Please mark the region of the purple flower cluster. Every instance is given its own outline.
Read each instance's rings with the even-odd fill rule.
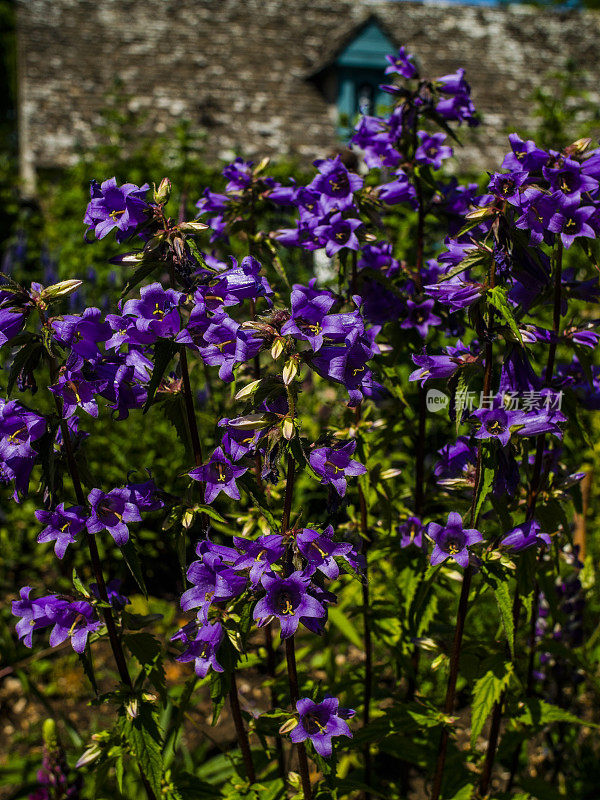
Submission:
[[[20,599],[12,602],[12,614],[20,618],[16,625],[17,635],[25,646],[31,648],[33,633],[40,629],[51,628],[49,643],[51,647],[56,647],[68,638],[75,652],[82,654],[86,647],[89,635],[100,630],[103,624],[99,618],[97,610],[91,600],[71,599],[62,595],[52,594],[35,599],[31,598],[32,588],[27,586],[20,589]],[[112,581],[107,586],[109,601],[117,610],[129,603],[128,599],[119,594],[120,581]]]
[[[287,535],[273,534],[264,535],[255,540],[235,536],[232,547],[214,544],[206,538],[195,547],[199,559],[191,564],[186,575],[192,586],[180,597],[183,611],[195,610],[196,618],[182,628],[173,638],[184,642],[187,648],[178,660],[194,661],[197,674],[204,678],[210,668],[220,670],[218,651],[223,639],[223,609],[246,593],[259,599],[252,614],[256,623],[260,627],[275,619],[280,625],[282,638],[293,636],[301,624],[313,632],[320,633],[326,621],[328,605],[335,601],[335,596],[323,588],[317,580],[318,573],[330,579],[338,578],[340,570],[335,558],[343,558],[356,573],[362,570],[365,561],[350,543],[333,541],[333,529],[331,525],[323,533],[311,528],[289,531]],[[286,568],[291,553],[303,562],[303,568],[289,573]]]

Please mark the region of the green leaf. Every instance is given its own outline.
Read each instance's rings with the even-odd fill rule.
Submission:
[[[477,491],[477,497],[474,516],[474,523],[476,526],[480,511],[492,487],[495,473],[495,462],[493,456],[488,447],[481,445],[484,449],[482,458],[481,475]]]
[[[137,549],[130,535],[130,537],[125,545],[121,546],[120,550],[127,565],[138,586],[147,599],[148,594],[143,575],[140,561]]]
[[[341,609],[335,606],[330,606],[328,610],[328,618],[331,623],[340,630],[340,631],[348,640],[362,651],[365,647],[362,639],[356,628],[352,622]]]
[[[163,402],[159,406],[162,410],[165,417],[175,429],[177,437],[184,448],[186,453],[186,457],[191,461],[192,455],[188,426],[183,396],[178,393],[173,395],[167,395]]]
[[[497,286],[488,290],[486,296],[488,303],[498,311],[509,327],[511,331],[520,343],[523,346],[523,340],[519,329],[511,308],[508,304],[505,287]]]
[[[195,504],[194,507],[194,511],[196,512],[205,514],[212,519],[223,524],[227,524],[227,520],[217,511],[212,506],[204,504]]]
[[[115,774],[119,791],[123,793],[124,764],[123,754],[119,753],[116,758],[115,763]]]
[[[507,686],[513,673],[513,665],[509,662],[505,663],[503,657],[496,656],[483,663],[488,668],[484,675],[474,685],[471,721],[471,747],[474,748],[487,718],[495,704],[499,701],[504,690]]]
[[[539,729],[553,723],[564,722],[596,728],[600,728],[600,725],[580,718],[567,710],[551,704],[537,698],[529,698],[524,701],[525,709],[519,716],[515,718],[516,722]]]
[[[213,717],[211,723],[212,726],[216,725],[218,721],[231,685],[231,674],[235,668],[237,661],[237,653],[229,641],[228,637],[224,637],[219,649],[219,662],[224,670],[222,673],[212,672],[210,687],[210,694],[213,705]]]
[[[132,719],[124,714],[122,720],[121,731],[130,752],[151,787],[157,798],[161,796],[163,768],[162,755],[162,738],[151,708],[148,703],[140,703],[137,716]]]
[[[164,695],[166,684],[166,680],[162,657],[162,651],[160,643],[151,633],[142,630],[142,632],[126,634],[123,639],[128,649],[140,664],[145,675],[155,689],[162,695]]]
[[[495,564],[488,564],[482,565],[482,576],[485,582],[491,587],[494,592],[499,610],[502,623],[512,659],[515,659],[514,645],[515,633],[512,603],[508,583],[508,575]]]
[[[157,389],[169,364],[178,350],[178,346],[170,340],[166,339],[159,339],[154,346],[154,367],[147,391],[147,399],[142,412],[146,414],[152,404]]]

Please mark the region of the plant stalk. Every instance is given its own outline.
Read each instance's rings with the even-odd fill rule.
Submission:
[[[444,714],[451,715],[454,709],[456,686],[459,669],[460,654],[468,606],[468,600],[473,572],[470,563],[464,573],[457,615],[444,708]],[[450,733],[448,727],[444,727],[442,731],[430,800],[439,800],[441,790]],[[494,314],[490,308],[485,333],[485,361],[483,387],[483,393],[486,398],[490,395],[492,374],[493,356],[492,333]],[[474,528],[477,523],[477,498],[482,475],[483,446],[481,443],[478,448],[476,468],[470,515],[470,527]],[[490,271],[490,289],[494,286],[495,278],[494,265]]]
[[[236,677],[235,668],[230,675],[231,684],[229,691],[229,695],[230,707],[234,723],[239,744],[243,759],[247,777],[252,784],[256,782],[256,776],[250,747],[247,733],[244,726],[240,708]]]
[[[562,264],[563,247],[560,241],[557,246],[555,265],[553,302],[553,336],[549,348],[544,378],[544,386],[550,387],[553,375],[561,314]],[[506,698],[506,689],[493,709],[485,760],[479,784],[479,792],[482,797],[486,796],[489,790],[498,742],[503,709]],[[545,446],[545,434],[540,434],[537,438],[534,464],[526,508],[526,522],[530,521],[534,518],[537,500],[542,487],[543,477],[543,458]],[[526,696],[531,697],[533,693],[533,679],[535,656],[535,627],[538,607],[539,587],[536,580],[534,587],[534,595],[528,645],[529,649],[526,686]],[[513,624],[516,638],[522,602],[517,585],[513,606]],[[518,767],[521,745],[519,745],[513,754],[507,790],[511,789]]]

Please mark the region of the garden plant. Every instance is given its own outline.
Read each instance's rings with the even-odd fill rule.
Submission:
[[[600,233],[600,150],[587,138],[556,151],[510,134],[505,158],[476,183],[448,176],[458,139],[479,123],[463,69],[432,80],[420,74],[416,59],[402,48],[387,60],[389,106],[381,116],[360,116],[348,150],[316,161],[306,181],[280,180],[267,159],[257,164],[237,158],[223,169],[224,189],[172,186],[170,178],[148,174],[148,184],[125,183],[130,176],[94,176],[82,227],[81,249],[111,242],[116,289],[97,306],[87,304],[90,276],[74,274],[46,285],[4,272],[0,289],[0,337],[5,375],[0,403],[0,471],[6,503],[22,504],[30,516],[23,535],[57,565],[49,572],[34,569],[12,596],[14,670],[26,680],[28,647],[44,661],[71,647],[86,677],[86,703],[100,712],[91,730],[79,731],[79,746],[53,714],[43,723],[44,761],[10,788],[12,798],[324,798],[517,798],[594,797],[575,762],[593,761],[599,720],[590,707],[600,688],[594,616],[594,567],[585,556],[585,492],[594,461],[594,411],[600,404],[597,237]],[[105,437],[134,456],[119,471],[103,449]],[[133,445],[142,431],[146,443],[156,434],[160,456]]]

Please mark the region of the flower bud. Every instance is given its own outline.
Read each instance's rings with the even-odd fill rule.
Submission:
[[[288,360],[285,365],[283,371],[283,383],[287,386],[293,381],[298,371],[298,358],[295,356],[291,356]]]
[[[294,422],[291,418],[285,418],[283,422],[282,430],[284,438],[289,441],[293,438],[295,429]]]
[[[126,712],[128,716],[132,719],[134,719],[138,716],[139,712],[139,703],[138,698],[133,697],[129,700],[125,707]]]
[[[85,751],[79,759],[75,765],[75,769],[78,769],[82,767],[92,763],[100,757],[102,753],[101,749],[96,745],[94,744]]]
[[[171,191],[171,181],[165,177],[161,181],[157,189],[155,184],[154,187],[154,202],[158,204],[163,204],[167,203],[170,197]]]
[[[285,735],[295,728],[298,724],[298,720],[296,717],[292,717],[289,719],[280,726],[278,733],[281,735]]]
[[[210,227],[206,224],[198,221],[182,222],[178,227],[179,230],[186,233],[197,233],[208,229]]]
[[[271,349],[271,355],[273,360],[277,360],[283,352],[284,348],[284,340],[281,338],[277,338],[274,342]]]
[[[83,283],[81,280],[70,279],[72,280],[66,280],[45,288],[40,292],[40,297],[43,301],[50,302],[58,300],[71,294],[77,290]]]
[[[252,382],[238,391],[233,399],[240,400],[249,397],[254,394],[257,390],[261,382],[261,378]]]

